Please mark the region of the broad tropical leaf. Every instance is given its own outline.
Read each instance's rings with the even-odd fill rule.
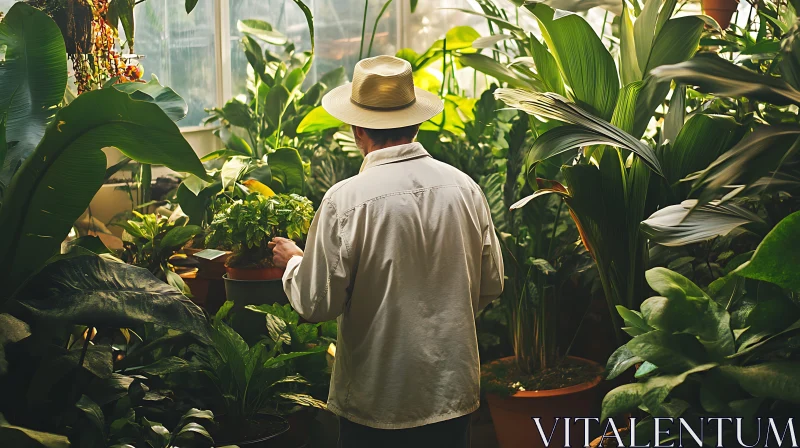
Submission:
[[[720,236],[726,235],[736,228],[752,223],[763,223],[759,216],[748,210],[735,204],[714,202],[697,207],[697,200],[686,200],[680,204],[666,207],[654,213],[646,220],[642,222],[642,229],[652,242],[667,246],[680,246],[702,242]]]
[[[760,127],[740,141],[732,148],[721,155],[703,170],[686,177],[686,180],[693,181],[693,192],[698,192],[698,206],[704,205],[717,197],[723,189],[734,185],[744,187],[777,169],[781,161],[787,153],[800,149],[800,127],[783,125]],[[736,194],[738,190],[726,195],[726,199]]]
[[[530,36],[532,58],[536,67],[537,72],[548,91],[564,96],[566,96],[566,92],[563,80],[556,61],[550,51],[534,36]]]
[[[557,18],[552,8],[542,3],[530,3],[525,6],[537,17],[546,44],[557,62],[565,82],[571,89],[575,102],[595,115],[606,120],[610,120],[616,104],[620,87],[616,66],[612,57],[592,27],[580,16],[571,13]]]
[[[161,85],[157,77],[153,74],[150,81],[146,83],[138,82],[131,82],[115,84],[113,87],[120,91],[130,94],[133,99],[155,103],[163,110],[170,119],[177,122],[184,118],[188,112],[188,106],[185,100],[172,89]]]
[[[606,367],[607,372],[606,379],[610,380],[615,378],[626,371],[629,368],[637,364],[644,362],[644,359],[636,356],[628,349],[626,345],[623,345],[616,350],[611,356],[608,361]]]
[[[642,73],[646,75],[656,68],[664,65],[681,63],[685,61],[694,55],[698,48],[700,37],[704,28],[704,21],[694,16],[686,16],[672,19],[666,22],[655,40],[642,69]]]
[[[800,92],[779,78],[768,75],[761,75],[723,59],[715,54],[702,53],[687,61],[672,65],[665,65],[654,69],[650,72],[659,80],[668,80],[672,79],[685,84],[694,85],[704,92],[736,98],[745,97],[755,100],[781,105],[794,104],[800,105]]]
[[[202,339],[208,338],[208,325],[203,311],[176,289],[153,276],[148,270],[119,262],[107,261],[96,255],[82,255],[74,257],[60,259],[49,264],[21,288],[14,297],[18,306],[33,318],[70,324],[100,327],[124,328],[150,323],[191,333]]]
[[[281,33],[273,29],[272,25],[262,20],[249,19],[247,20],[239,20],[237,23],[237,28],[239,32],[248,34],[261,40],[269,44],[276,45],[284,45],[287,41],[287,37]]]
[[[327,129],[340,128],[344,123],[332,116],[320,106],[318,106],[306,115],[299,124],[296,131],[298,134],[319,132]]]
[[[749,262],[737,269],[735,273],[742,276],[770,282],[794,291],[800,291],[800,250],[800,212],[795,212],[779,222],[769,233],[759,245]]]
[[[272,174],[273,181],[271,187],[276,193],[295,193],[302,194],[305,183],[305,174],[300,156],[296,149],[290,148],[280,148],[274,152],[268,155],[268,161]]]
[[[690,375],[710,370],[718,366],[716,364],[710,363],[695,367],[675,375],[663,375],[655,377],[641,383],[628,384],[616,388],[603,397],[601,422],[610,417],[618,416],[634,410],[643,405],[652,413],[656,414],[673,389],[683,384]]]
[[[796,380],[800,375],[800,362],[765,362],[749,366],[725,366],[719,367],[723,374],[737,381],[741,387],[753,396],[787,401],[800,404],[800,383]]]
[[[47,125],[55,113],[55,109],[64,96],[67,80],[66,49],[60,29],[48,15],[24,2],[15,2],[0,24],[0,46],[5,46],[5,60],[0,66],[0,113],[6,116],[6,141],[10,142],[4,163],[0,167],[0,184],[9,185],[13,174],[30,155],[43,136]]]
[[[623,9],[620,18],[620,73],[622,84],[627,85],[634,82],[642,80],[642,71],[638,63],[634,38],[634,27],[632,5],[627,1],[622,1]]]
[[[641,304],[641,313],[648,326],[671,333],[686,333],[697,337],[700,342],[713,357],[718,360],[735,353],[735,345],[728,312],[707,296],[699,287],[683,276],[666,268],[655,268],[646,272],[646,277],[649,284],[660,296],[651,297]]]
[[[68,448],[71,444],[66,436],[49,433],[12,425],[7,422],[1,413],[0,416],[0,443],[4,446],[23,448]]]
[[[205,169],[174,123],[153,103],[132,100],[130,96],[115,89],[105,89],[84,93],[58,112],[35,151],[22,167],[5,193],[4,206],[0,213],[0,233],[6,236],[0,241],[0,281],[9,295],[28,276],[41,267],[48,258],[58,252],[60,244],[77,218],[83,213],[103,181],[106,169],[106,158],[101,149],[110,146],[117,147],[125,155],[143,163],[164,165],[176,171],[192,173],[202,178],[207,178]]]
[[[658,174],[662,175],[661,167],[654,151],[649,146],[608,122],[586,112],[573,103],[568,102],[565,98],[553,93],[539,93],[516,89],[497,89],[494,96],[511,107],[521,110],[529,114],[577,125],[598,136],[602,136],[604,142],[613,142],[607,144],[632,151],[642,158],[646,164]]]

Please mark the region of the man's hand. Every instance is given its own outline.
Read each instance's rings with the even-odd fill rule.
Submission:
[[[273,250],[273,266],[280,268],[285,268],[289,260],[294,256],[303,256],[303,252],[292,240],[280,237],[276,237],[267,245]]]

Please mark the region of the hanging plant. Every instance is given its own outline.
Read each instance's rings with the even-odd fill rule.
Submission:
[[[116,25],[120,21],[118,0],[42,0],[35,5],[50,15],[58,25],[64,37],[68,56],[71,61],[78,94],[98,89],[107,83],[139,81],[143,71],[137,62],[123,57],[118,50],[119,36]],[[130,21],[130,30],[126,27],[127,34],[131,36],[126,43],[128,52],[132,53],[132,21]],[[132,14],[132,5],[129,1],[130,9]]]

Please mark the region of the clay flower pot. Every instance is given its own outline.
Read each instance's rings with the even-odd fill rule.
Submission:
[[[599,375],[590,381],[573,386],[550,390],[528,391],[517,392],[509,398],[487,393],[488,403],[500,448],[536,448],[545,447],[533,417],[539,417],[543,431],[547,437],[556,422],[555,418],[560,417],[549,446],[554,447],[564,446],[564,418],[598,417],[600,394],[598,388],[603,376]],[[584,437],[583,425],[570,425],[570,446],[582,446]],[[600,368],[596,362],[582,358],[568,357],[572,360]],[[513,359],[513,356],[499,360],[503,361]]]
[[[702,0],[702,7],[704,14],[705,14],[715,19],[723,30],[729,27],[733,13],[737,10],[738,4],[738,0]]]

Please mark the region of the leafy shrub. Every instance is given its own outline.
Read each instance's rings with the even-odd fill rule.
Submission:
[[[215,216],[210,226],[206,242],[207,247],[224,247],[235,252],[227,264],[237,267],[267,267],[271,265],[271,251],[267,245],[272,238],[280,236],[298,240],[303,238],[307,232],[314,214],[313,206],[310,200],[297,194],[283,194],[268,196],[254,193],[249,195],[243,200],[237,200]]]

